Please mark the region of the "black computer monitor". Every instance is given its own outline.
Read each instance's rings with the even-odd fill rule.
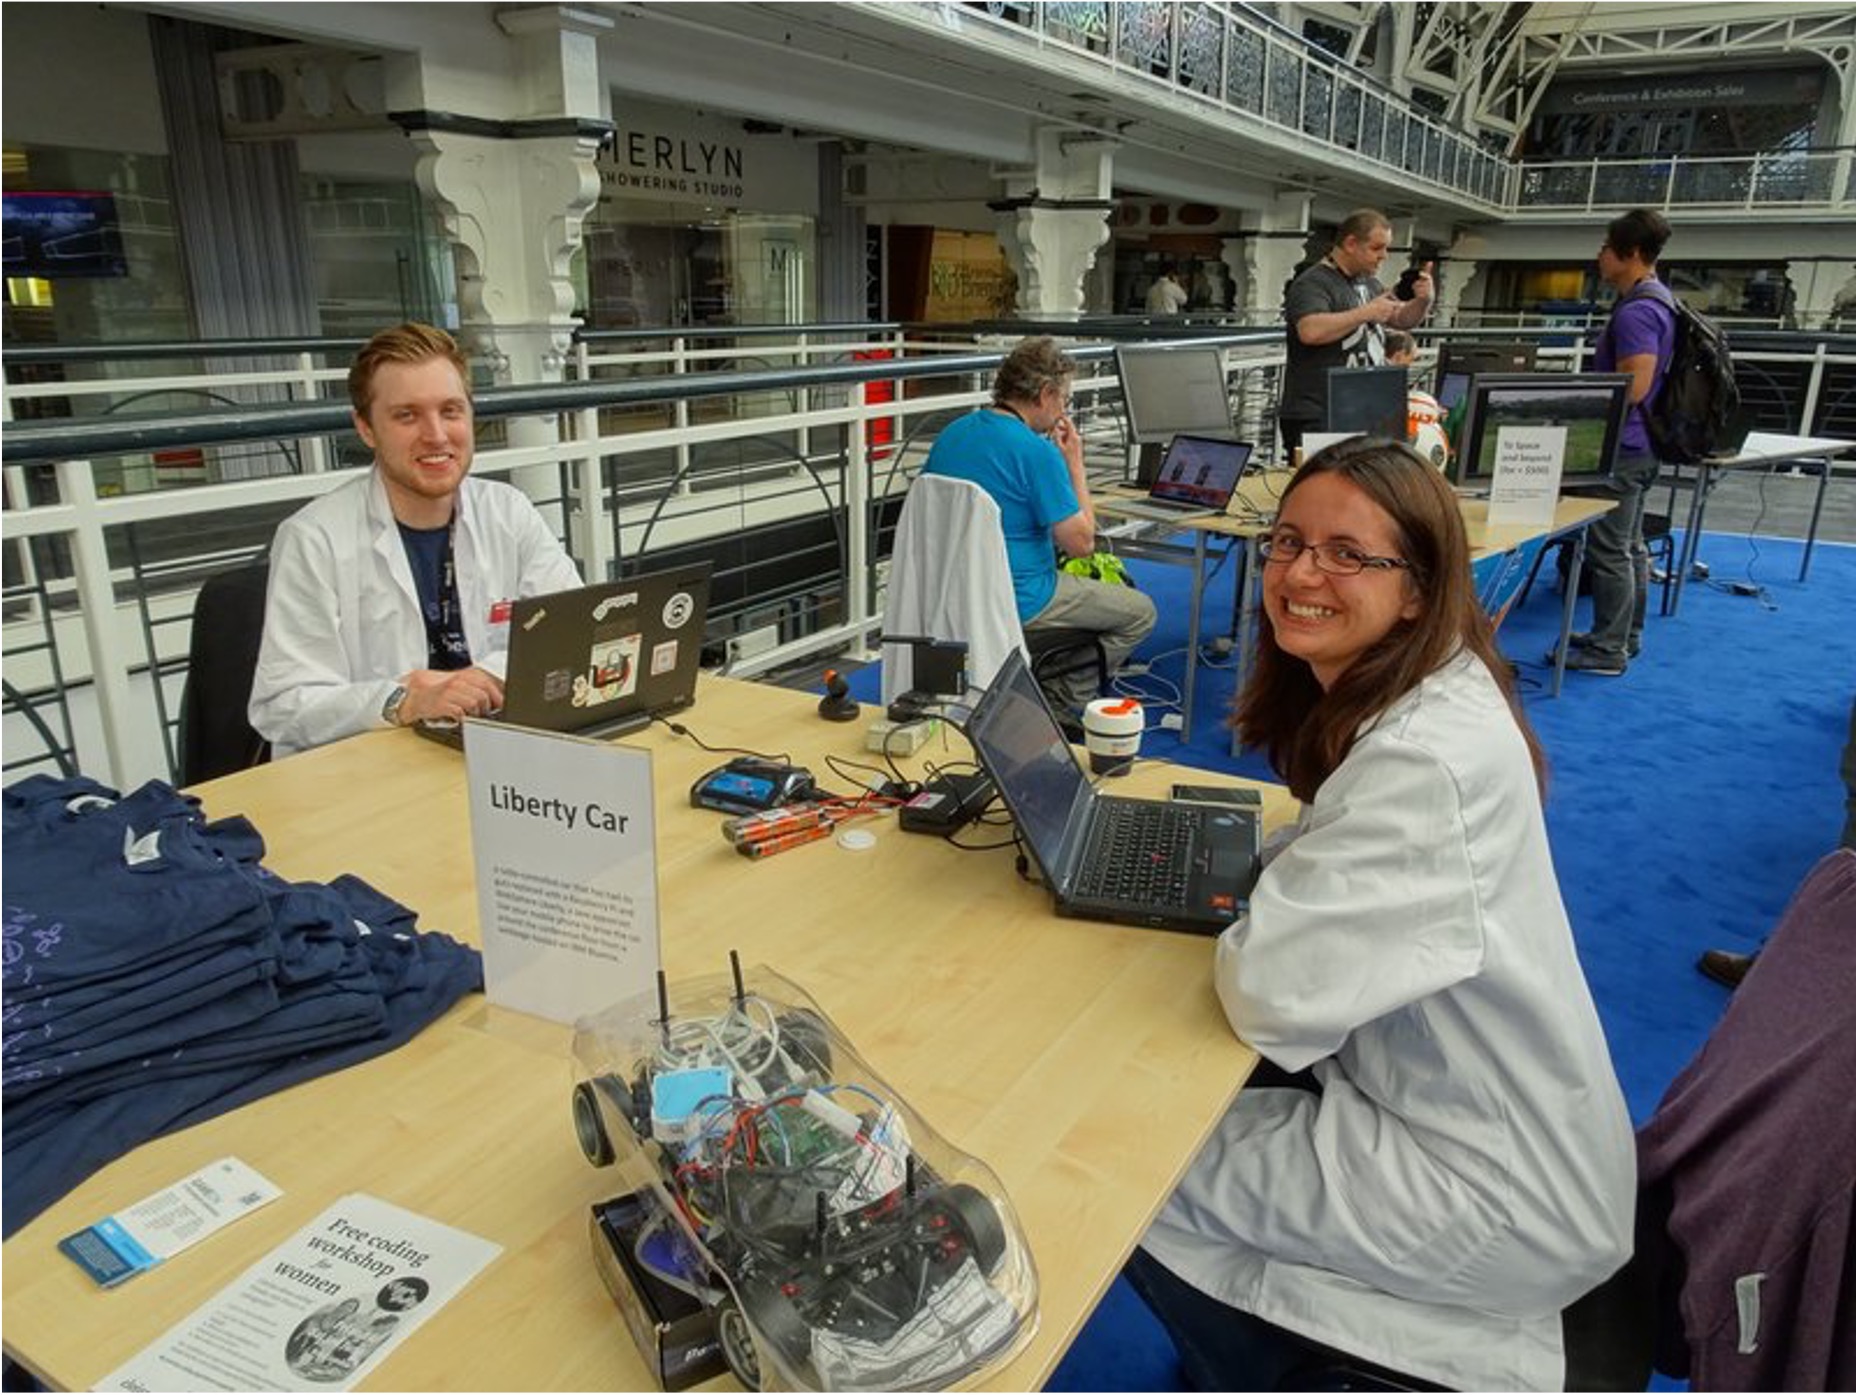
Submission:
[[[1170,346],[1126,345],[1116,348],[1116,359],[1132,441],[1145,445],[1163,445],[1179,434],[1229,438],[1233,430],[1223,351],[1215,346],[1185,345]]]
[[[1408,373],[1404,365],[1380,365],[1376,366],[1331,368],[1327,375],[1327,402],[1323,429],[1330,433],[1362,434],[1402,441],[1408,437]]]
[[[1467,371],[1450,370],[1439,374],[1436,384],[1435,398],[1446,414],[1450,413],[1464,403],[1474,375]]]
[[[1446,341],[1439,348],[1435,394],[1448,411],[1454,404],[1444,400],[1450,379],[1458,375],[1531,373],[1536,370],[1538,345],[1531,341],[1468,341],[1456,342]]]
[[[1455,437],[1458,484],[1486,482],[1493,476],[1498,432],[1505,426],[1563,425],[1568,429],[1561,478],[1568,481],[1601,477],[1610,473],[1627,407],[1630,376],[1625,374],[1530,373],[1477,375],[1471,382],[1462,428]]]

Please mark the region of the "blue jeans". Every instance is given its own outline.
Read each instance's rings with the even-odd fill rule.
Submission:
[[[1187,1388],[1204,1391],[1312,1390],[1316,1391],[1433,1390],[1441,1388],[1398,1374],[1313,1341],[1220,1302],[1181,1279],[1139,1247],[1123,1269],[1124,1275],[1166,1330],[1176,1346]]]
[[[1648,552],[1643,531],[1644,499],[1658,472],[1659,462],[1648,453],[1631,453],[1618,456],[1608,483],[1609,497],[1616,499],[1618,507],[1595,520],[1588,530],[1585,564],[1591,575],[1593,603],[1590,649],[1608,657],[1622,659],[1640,648],[1649,588]]]

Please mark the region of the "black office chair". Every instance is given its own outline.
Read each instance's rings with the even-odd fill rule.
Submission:
[[[270,756],[269,746],[249,724],[247,713],[263,629],[269,563],[262,562],[213,575],[202,585],[194,608],[187,675],[181,699],[178,737],[180,782],[189,785],[264,763]]]
[[[1096,632],[1072,629],[1025,630],[1024,638],[1033,676],[1047,692],[1063,678],[1094,669],[1096,676],[1096,693],[1101,694],[1109,683],[1109,667],[1105,648]]]
[[[5,711],[16,713],[25,720],[44,747],[44,752],[7,761],[5,765],[6,770],[50,761],[62,777],[68,779],[77,774],[74,749],[69,741],[60,741],[38,710],[41,701],[23,692],[9,680],[0,680],[3,686]]]

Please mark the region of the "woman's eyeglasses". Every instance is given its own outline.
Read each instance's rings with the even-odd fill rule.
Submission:
[[[1311,544],[1295,534],[1279,533],[1266,536],[1259,540],[1259,554],[1266,563],[1289,565],[1305,553],[1309,554],[1319,570],[1334,575],[1356,575],[1366,569],[1382,570],[1409,569],[1411,564],[1404,559],[1370,555],[1353,546],[1342,543]]]

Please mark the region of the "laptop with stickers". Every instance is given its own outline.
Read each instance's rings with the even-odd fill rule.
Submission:
[[[524,598],[513,602],[502,709],[489,719],[541,730],[602,738],[641,728],[656,716],[692,705],[706,621],[713,566],[705,561],[555,593]],[[453,746],[463,746],[462,724],[448,721],[419,722],[420,734]]]

